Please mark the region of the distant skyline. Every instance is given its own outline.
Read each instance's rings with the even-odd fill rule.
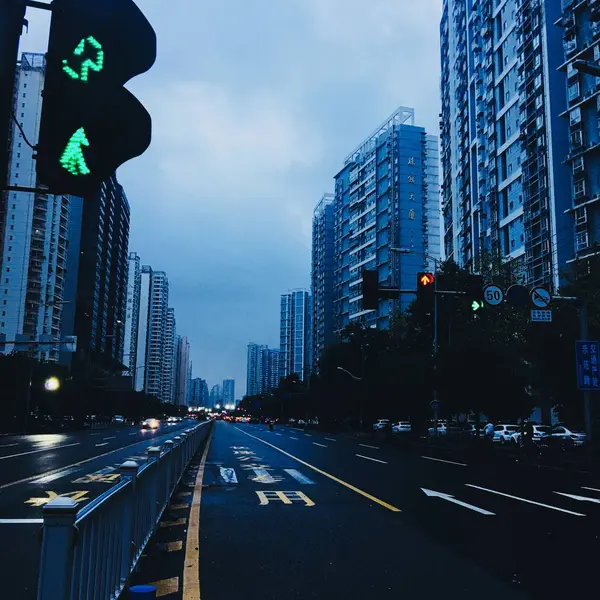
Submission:
[[[186,0],[138,0],[137,4],[155,28],[158,39],[158,60],[154,67],[128,84],[153,117],[153,143],[146,153],[117,171],[131,205],[130,250],[139,253],[145,263],[169,274],[171,305],[177,308],[177,328],[189,337],[195,377],[206,378],[211,386],[230,377],[237,379],[237,397],[245,393],[247,344],[254,339],[272,347],[279,347],[279,304],[282,291],[310,285],[312,211],[324,192],[333,192],[333,177],[356,144],[399,105],[414,106],[418,121],[431,133],[438,132],[439,94],[439,28],[442,0],[422,0],[408,8],[397,0],[371,0],[367,11],[363,0],[291,0],[287,2],[231,0],[227,3],[190,3]],[[22,36],[21,50],[43,52],[47,49],[49,12],[28,8],[29,31]],[[192,39],[195,52],[188,52]]]

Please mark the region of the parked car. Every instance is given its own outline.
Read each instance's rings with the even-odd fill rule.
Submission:
[[[373,430],[377,431],[378,430],[382,430],[389,426],[390,422],[389,419],[378,419],[373,425]]]
[[[568,439],[572,440],[574,446],[581,446],[585,444],[586,440],[586,433],[581,431],[572,430],[563,425],[557,425],[552,428],[550,435],[553,437],[558,437],[564,439]]]
[[[550,426],[538,425],[533,425],[533,442],[538,443],[544,437],[551,434],[550,433],[552,429]],[[520,427],[519,430],[510,436],[512,442],[520,445],[522,442],[522,431]]]
[[[519,431],[519,426],[515,424],[500,424],[494,426],[494,431],[493,442],[502,444],[507,443],[511,441],[511,436],[515,433]]]
[[[406,422],[405,420],[404,422],[400,421],[402,422],[397,422],[392,424],[392,432],[397,434],[406,433],[410,433],[411,431],[411,426],[410,422]]]
[[[447,435],[448,431],[448,429],[446,423],[442,422],[438,422],[437,427],[437,436],[443,436]],[[428,435],[431,436],[436,436],[436,429],[435,425],[431,425],[428,429]]]

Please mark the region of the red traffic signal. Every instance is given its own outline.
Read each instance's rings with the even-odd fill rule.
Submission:
[[[418,287],[423,287],[432,286],[435,282],[435,277],[433,273],[428,272],[426,273],[419,273],[417,279],[417,283]]]

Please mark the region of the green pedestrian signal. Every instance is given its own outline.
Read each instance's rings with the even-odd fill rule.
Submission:
[[[90,146],[89,141],[86,136],[84,128],[79,128],[70,139],[60,159],[61,166],[74,176],[87,175],[91,172],[86,163],[83,153],[82,146]]]
[[[89,36],[80,40],[73,53],[74,57],[79,57],[83,55],[86,49],[88,43],[96,52],[95,61],[89,58],[87,58],[81,62],[80,72],[75,71],[69,64],[67,59],[63,59],[63,70],[72,80],[80,80],[83,82],[87,82],[89,78],[89,73],[90,69],[96,72],[102,71],[104,64],[104,52],[100,44],[93,36]]]

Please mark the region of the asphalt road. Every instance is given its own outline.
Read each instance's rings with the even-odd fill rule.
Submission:
[[[205,466],[200,517],[200,584],[203,600],[307,598],[417,598],[506,599],[571,597],[596,588],[595,567],[599,554],[600,481],[588,476],[512,465],[491,469],[383,447],[369,438],[359,439],[277,427],[273,433],[264,425],[235,425],[217,422]]]
[[[142,430],[140,426],[111,428],[63,434],[42,434],[0,437],[0,549],[0,576],[2,583],[1,598],[13,598],[21,600],[34,600],[36,591],[39,555],[42,506],[58,495],[68,495],[83,505],[104,492],[119,479],[118,468],[124,461],[132,459],[141,464],[146,458],[146,449],[176,436],[178,431],[190,428],[189,421],[175,424],[161,424],[157,431]]]

